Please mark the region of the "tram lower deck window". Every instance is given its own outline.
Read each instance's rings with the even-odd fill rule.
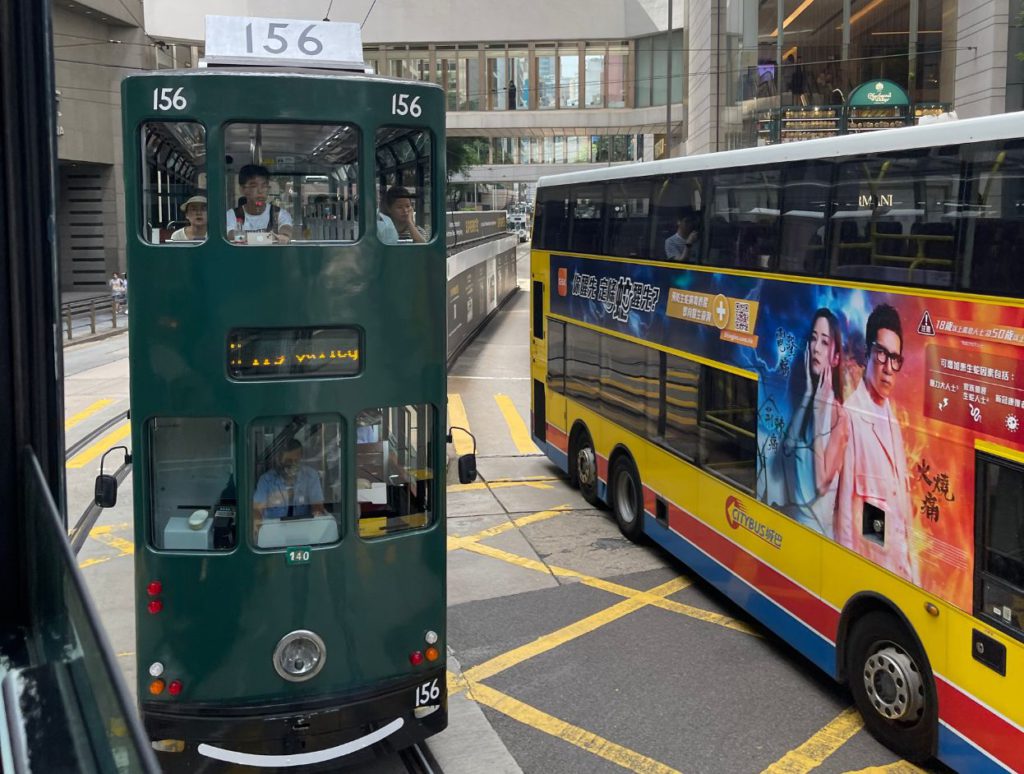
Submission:
[[[185,417],[152,419],[148,424],[151,484],[150,539],[156,549],[191,551],[228,551],[235,547],[237,539],[237,499],[235,483],[235,425],[227,418]]]
[[[433,479],[431,453],[435,421],[433,409],[429,404],[373,408],[362,411],[356,417],[356,487],[360,537],[374,538],[429,526],[433,521],[432,485]]]
[[[250,441],[254,462],[253,480],[255,484],[251,500],[253,539],[256,548],[280,548],[334,543],[339,539],[342,496],[341,475],[341,423],[336,419],[296,416],[257,422],[251,429]]]

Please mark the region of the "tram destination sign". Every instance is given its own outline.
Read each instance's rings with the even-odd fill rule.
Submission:
[[[229,64],[312,67],[365,71],[359,24],[292,19],[207,15],[206,19],[205,62],[209,64]]]
[[[246,328],[232,330],[229,334],[227,346],[228,373],[232,378],[245,381],[283,379],[339,377],[358,375],[362,367],[361,334],[357,328],[283,328],[265,329]]]

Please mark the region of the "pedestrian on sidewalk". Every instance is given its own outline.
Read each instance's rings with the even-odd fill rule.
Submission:
[[[114,272],[108,283],[111,291],[112,301],[115,314],[120,314],[125,304],[127,289],[127,284],[124,278],[122,278],[118,272]]]

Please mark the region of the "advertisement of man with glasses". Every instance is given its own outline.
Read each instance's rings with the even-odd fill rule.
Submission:
[[[862,379],[845,403],[850,425],[850,433],[840,480],[836,512],[835,537],[837,541],[905,578],[916,580],[908,536],[913,517],[908,468],[901,427],[894,413],[892,399],[898,391],[899,373],[903,366],[903,332],[899,312],[888,304],[880,304],[873,309],[867,320],[865,333],[866,363]]]

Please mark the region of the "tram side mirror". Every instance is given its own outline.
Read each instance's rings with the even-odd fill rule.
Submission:
[[[460,484],[466,484],[474,482],[477,477],[477,471],[475,453],[461,455],[458,459],[458,475]]]
[[[101,473],[95,478],[94,504],[102,508],[108,508],[116,506],[118,482],[114,475]]]

